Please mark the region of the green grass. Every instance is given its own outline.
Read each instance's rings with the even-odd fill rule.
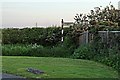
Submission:
[[[99,63],[93,61],[85,60],[76,59],[62,58],[43,57],[28,57],[12,56],[3,56],[2,59],[2,71],[5,73],[9,73],[22,76],[24,77],[33,78],[117,78],[118,76],[117,71],[116,71],[113,69],[109,67]],[[27,72],[26,69],[28,68],[30,67],[41,70],[45,72],[44,74],[35,74]]]

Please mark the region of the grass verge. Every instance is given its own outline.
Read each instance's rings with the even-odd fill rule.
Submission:
[[[2,69],[3,73],[9,73],[25,77],[30,78],[117,78],[118,76],[118,75],[117,71],[116,71],[110,67],[104,65],[93,61],[77,59],[61,58],[44,57],[32,57],[16,56],[2,56]],[[30,67],[41,70],[45,72],[44,74],[35,74],[27,72],[26,69],[28,68]]]

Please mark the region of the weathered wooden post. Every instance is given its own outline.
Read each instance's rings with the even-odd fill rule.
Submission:
[[[90,41],[88,40],[89,38],[89,33],[87,29],[86,34],[86,44]]]
[[[63,25],[64,23],[62,18],[61,24],[62,28],[61,32],[62,34],[61,41],[63,44]]]
[[[107,46],[108,44],[108,40],[109,36],[108,32],[109,33],[108,29],[107,29],[106,34]]]

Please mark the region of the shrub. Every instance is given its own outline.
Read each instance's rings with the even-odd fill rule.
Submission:
[[[37,43],[37,44],[45,46],[51,46],[56,45],[59,41],[60,43],[61,37],[61,28],[59,27],[50,27],[46,28],[25,28],[21,29],[17,28],[12,28],[2,29],[2,44],[33,44]],[[65,28],[64,33],[63,37],[64,35],[65,37],[68,31],[67,28]]]
[[[30,50],[29,48],[28,52],[30,55],[31,56],[38,56],[36,57],[40,56],[43,56],[44,55],[43,51],[44,47],[40,45],[35,45],[37,44],[33,45],[30,45]]]
[[[90,45],[82,45],[76,49],[71,57],[73,58],[80,59],[92,59],[94,57],[94,53],[92,53]]]
[[[112,47],[114,48],[108,48],[108,52],[109,50],[108,54],[107,52],[108,56],[103,56],[105,55],[99,56],[101,58],[97,59],[96,60],[105,64],[111,67],[112,67],[117,70],[120,70],[119,64],[120,60],[120,58],[119,51],[117,47]]]
[[[41,45],[35,45],[37,44],[31,45],[12,45],[8,44],[10,45],[2,45],[2,55],[5,56],[35,56],[40,57],[38,56],[43,57],[68,57],[72,54],[73,50],[72,48],[71,50],[72,47],[69,48],[61,45],[59,45],[51,47],[45,47]]]
[[[77,59],[82,59],[93,60],[99,62],[100,62],[109,66],[112,67],[120,72],[120,68],[119,63],[120,65],[119,61],[120,63],[120,55],[119,54],[120,52],[117,46],[114,46],[111,48],[108,47],[108,48],[102,44],[101,43],[97,43],[98,45],[97,46],[92,44],[88,44],[84,45],[81,46],[76,49],[75,48],[74,54],[70,57]]]
[[[24,56],[28,55],[29,56],[28,50],[29,52],[30,48],[26,46],[21,46],[23,45],[19,46],[21,45],[2,45],[2,55],[5,56]]]
[[[44,51],[44,47],[40,45],[12,45],[8,44],[10,45],[2,45],[2,55],[5,56],[41,56],[45,55]],[[43,55],[43,53],[44,53],[44,54]]]
[[[72,41],[69,36],[65,36],[67,37],[64,37],[64,41],[62,44],[61,42],[58,44],[54,46],[50,47],[45,47],[46,51],[45,49],[46,53],[50,54],[50,56],[55,57],[69,57],[73,54],[75,47],[75,45]]]

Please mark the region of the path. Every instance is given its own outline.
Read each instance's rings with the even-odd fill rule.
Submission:
[[[23,77],[10,74],[3,73],[2,75],[0,72],[0,77],[3,77],[1,78],[6,80],[9,79],[14,79],[12,78],[19,80],[25,80],[25,78],[23,78]]]

